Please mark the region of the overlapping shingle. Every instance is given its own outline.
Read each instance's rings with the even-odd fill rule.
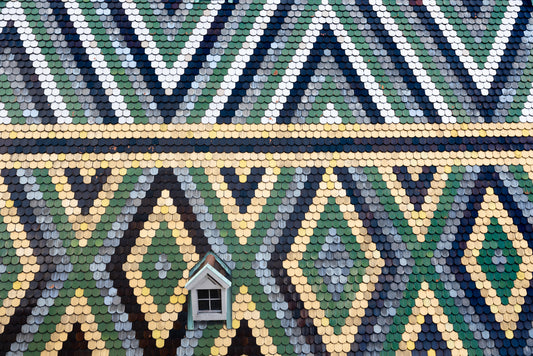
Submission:
[[[0,4],[0,354],[72,353],[194,355],[295,355],[420,353],[435,354],[531,354],[533,254],[532,141],[533,102],[531,48],[533,23],[531,1],[435,1],[344,0],[86,1],[9,1]],[[223,322],[196,322],[190,329],[187,282],[193,267],[210,251],[231,269],[231,328]]]

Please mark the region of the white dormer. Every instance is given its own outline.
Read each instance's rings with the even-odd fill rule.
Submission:
[[[231,270],[217,256],[210,252],[196,265],[191,269],[190,278],[185,287],[189,292],[188,330],[193,330],[195,321],[226,321],[227,327],[231,329]]]

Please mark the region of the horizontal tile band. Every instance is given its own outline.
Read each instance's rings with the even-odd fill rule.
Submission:
[[[410,138],[297,138],[251,139],[247,138],[237,139],[170,139],[166,138],[112,139],[10,139],[0,140],[0,154],[29,153],[70,153],[157,152],[180,153],[203,152],[272,152],[336,152],[340,151],[349,152],[433,152],[456,151],[476,151],[529,150],[533,149],[533,138],[529,137],[432,137]]]
[[[3,125],[0,134],[0,139],[47,139],[51,138],[68,139],[118,138],[122,139],[137,138],[186,138],[201,139],[248,138],[252,139],[265,138],[273,139],[278,138],[328,138],[425,137],[529,137],[533,132],[533,123],[520,122],[514,123],[428,124],[254,124],[106,124],[31,124]]]

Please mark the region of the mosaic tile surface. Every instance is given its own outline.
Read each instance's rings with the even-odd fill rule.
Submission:
[[[377,0],[100,0],[0,1],[0,355],[376,355],[531,355],[533,351],[533,59],[533,8],[530,0],[409,1]],[[219,322],[199,322],[187,328],[189,271],[209,252],[216,254],[232,271],[232,326]]]
[[[397,123],[506,122],[532,121],[531,106],[531,2],[515,0],[458,1],[322,0],[265,0],[101,1],[3,1],[0,10],[2,81],[2,122],[7,123],[231,123]]]

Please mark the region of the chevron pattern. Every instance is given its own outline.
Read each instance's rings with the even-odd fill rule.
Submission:
[[[53,0],[35,2],[3,1],[0,5],[1,116],[2,123],[106,123],[220,123],[237,124],[330,123],[420,123],[532,122],[532,64],[531,57],[533,24],[530,2],[513,0],[461,1],[369,1],[313,0],[298,2],[290,0],[260,1],[244,0],[124,1],[108,0],[102,1]]]

